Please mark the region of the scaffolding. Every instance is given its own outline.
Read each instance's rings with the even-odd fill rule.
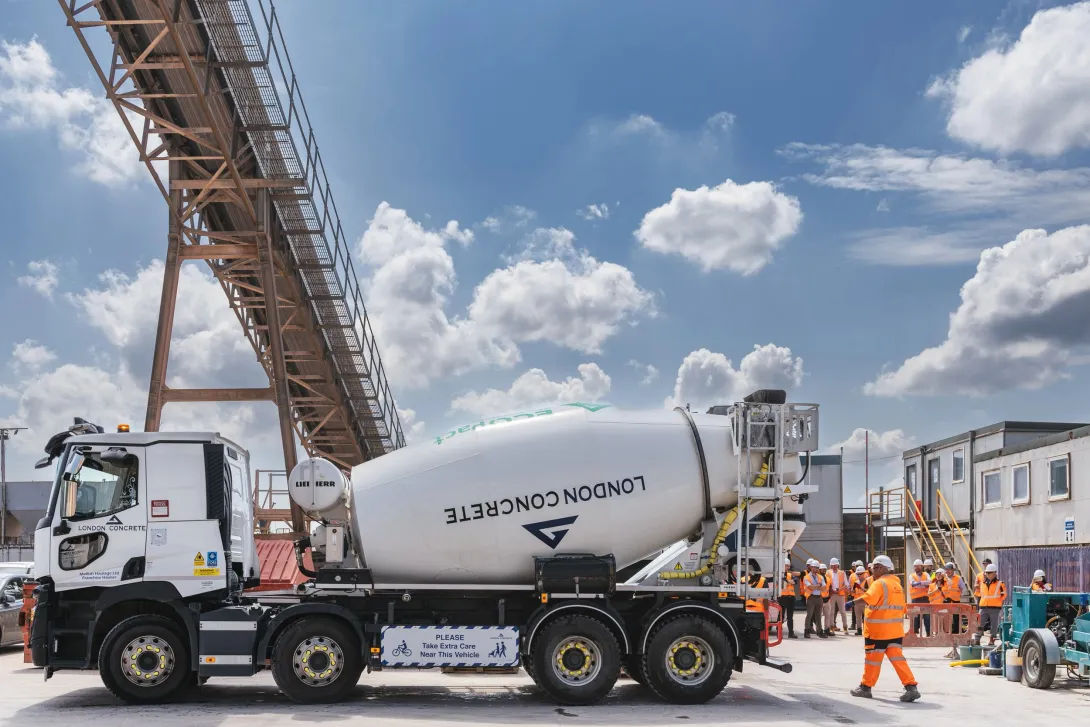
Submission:
[[[261,19],[256,21],[247,0],[57,0],[168,207],[167,251],[144,431],[158,431],[163,405],[172,402],[272,401],[277,407],[286,470],[295,466],[297,441],[309,455],[326,457],[345,469],[404,446],[404,435],[378,351],[322,158],[272,0],[253,0]],[[166,382],[180,268],[185,260],[205,261],[217,279],[270,381],[268,388],[172,388]],[[303,514],[292,505],[293,531],[304,531]],[[103,51],[102,37],[87,38],[104,30],[109,42]]]

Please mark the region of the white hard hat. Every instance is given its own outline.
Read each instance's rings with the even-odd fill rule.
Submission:
[[[857,574],[861,574],[865,573],[865,569],[862,565],[858,565],[860,566],[857,566],[856,571]]]
[[[894,566],[891,560],[888,556],[882,555],[878,555],[873,561],[872,565],[880,565],[892,570]]]
[[[924,562],[924,565],[933,565],[933,561],[931,558],[927,558]]]
[[[791,560],[789,557],[785,559],[785,565],[791,566]]]
[[[956,568],[955,563],[951,562],[947,562],[945,565],[946,570],[947,569],[954,569]]]
[[[918,559],[916,559],[913,564],[914,568],[916,566],[923,566],[924,564],[922,560]]]
[[[838,566],[840,565],[839,559],[835,557],[834,557],[830,559],[829,564],[831,566],[835,565]]]
[[[1038,569],[1034,572],[1033,577],[1035,579],[1040,578],[1044,578],[1046,574],[1043,570]],[[986,568],[996,570],[994,565],[990,565]]]
[[[813,566],[817,563],[813,558],[809,558],[806,562],[807,567]]]
[[[827,569],[827,565],[824,563],[819,563],[819,569]]]

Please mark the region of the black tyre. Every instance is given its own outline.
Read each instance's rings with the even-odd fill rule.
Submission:
[[[624,668],[625,672],[632,680],[641,685],[646,686],[647,682],[646,676],[643,670],[643,658],[639,655],[631,654],[624,660]]]
[[[1037,638],[1032,637],[1027,640],[1022,652],[1023,677],[1027,686],[1036,689],[1046,689],[1050,688],[1054,680],[1056,672],[1056,664],[1046,664],[1046,657],[1043,645]]]
[[[734,654],[729,637],[720,626],[700,616],[681,615],[663,622],[651,635],[643,659],[643,669],[649,686],[662,700],[677,704],[701,704],[717,696],[727,684],[731,676]]]
[[[619,675],[621,662],[620,648],[614,635],[601,621],[589,616],[575,615],[559,618],[547,625],[535,639],[531,647],[532,674],[537,684],[550,698],[563,705],[579,706],[592,704],[602,699],[613,687]]]
[[[524,654],[521,657],[521,666],[522,668],[530,678],[536,682],[536,678],[534,675],[532,659],[528,655]]]
[[[106,636],[99,650],[98,661],[100,676],[105,686],[118,698],[130,704],[152,704],[166,702],[186,692],[194,681],[188,649],[177,625],[169,619],[153,615],[138,615],[120,621]]]
[[[272,673],[277,686],[292,701],[303,704],[336,702],[343,698],[356,686],[363,669],[363,660],[359,640],[352,628],[341,620],[325,617],[311,617],[301,619],[287,627],[279,636],[273,649]]]

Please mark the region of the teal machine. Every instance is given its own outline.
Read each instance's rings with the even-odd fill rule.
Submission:
[[[1012,595],[1012,604],[1006,607],[1001,632],[1006,651],[1016,651],[1022,660],[1024,681],[1032,688],[1047,689],[1053,683],[1058,667],[1065,666],[1069,677],[1081,680],[1090,680],[1090,594],[1062,592],[1032,592],[1030,588],[1014,587]]]

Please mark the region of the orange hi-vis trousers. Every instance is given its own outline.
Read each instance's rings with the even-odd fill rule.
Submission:
[[[883,657],[887,657],[892,664],[902,684],[906,686],[918,684],[903,654],[901,639],[883,640],[875,640],[867,638],[865,642],[865,666],[861,684],[868,687],[872,687],[877,683],[881,669]]]

